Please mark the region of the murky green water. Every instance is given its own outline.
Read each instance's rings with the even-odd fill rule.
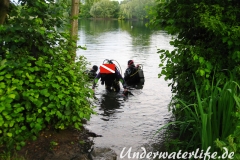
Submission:
[[[151,146],[155,143],[157,143],[162,140],[158,138],[152,138],[153,134],[170,119],[171,115],[167,106],[170,101],[171,95],[171,90],[166,81],[162,78],[158,78],[158,74],[160,70],[158,66],[160,62],[157,52],[157,48],[172,50],[172,46],[169,45],[170,36],[162,31],[152,31],[146,28],[144,24],[140,22],[109,21],[99,20],[95,21],[89,20],[81,20],[79,24],[79,39],[78,44],[87,47],[87,50],[78,50],[77,55],[84,55],[91,64],[89,67],[94,64],[100,66],[105,59],[115,59],[120,65],[123,74],[127,66],[127,61],[131,59],[135,60],[135,64],[143,64],[143,68],[145,77],[145,86],[141,89],[131,91],[135,95],[126,100],[112,96],[106,94],[104,87],[98,82],[99,86],[96,90],[96,97],[99,99],[96,102],[96,111],[99,115],[93,115],[89,123],[85,126],[90,130],[103,136],[103,137],[94,138],[95,146],[109,147],[116,151],[119,156],[124,147],[128,148],[132,146],[132,151],[141,151],[140,147],[146,147],[151,150]]]

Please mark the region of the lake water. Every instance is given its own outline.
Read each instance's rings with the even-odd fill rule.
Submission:
[[[168,105],[171,98],[171,89],[163,78],[158,78],[158,74],[161,70],[158,66],[160,62],[159,55],[157,53],[157,49],[165,49],[172,50],[173,48],[169,43],[171,37],[163,31],[154,31],[146,28],[143,22],[130,21],[104,20],[79,20],[79,38],[78,45],[86,46],[88,50],[78,50],[76,55],[84,55],[90,63],[89,68],[94,64],[100,66],[105,59],[112,59],[117,61],[121,68],[122,75],[127,67],[127,61],[131,59],[134,60],[135,64],[142,64],[145,78],[145,83],[142,89],[132,90],[133,96],[131,96],[126,100],[106,94],[103,86],[98,82],[98,87],[95,92],[97,97],[95,110],[98,115],[92,115],[91,120],[86,124],[86,128],[93,132],[103,136],[95,138],[94,139],[95,146],[104,147],[111,147],[119,156],[125,146],[127,148],[132,147],[132,151],[142,151],[140,147],[144,147],[149,151],[157,149],[153,148],[154,144],[161,143],[161,135],[153,137],[157,130],[171,119],[171,114],[168,110]]]

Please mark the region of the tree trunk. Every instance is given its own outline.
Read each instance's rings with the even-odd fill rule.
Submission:
[[[7,14],[9,6],[10,0],[0,0],[0,25],[4,24]]]
[[[70,30],[71,38],[71,43],[72,48],[71,50],[72,58],[75,62],[76,52],[77,47],[78,33],[78,22],[79,8],[79,4],[80,6],[79,0],[72,0],[71,16],[71,32]]]

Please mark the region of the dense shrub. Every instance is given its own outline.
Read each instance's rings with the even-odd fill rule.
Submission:
[[[82,125],[82,119],[89,119],[93,111],[89,100],[93,95],[86,82],[86,78],[83,73],[87,62],[85,58],[81,55],[75,62],[69,52],[72,47],[69,35],[69,31],[62,28],[66,25],[63,14],[65,10],[64,5],[44,2],[46,1],[37,0],[35,1],[22,1],[22,6],[15,6],[10,10],[8,19],[5,24],[0,26],[0,122],[0,141],[1,145],[7,145],[8,148],[12,148],[15,144],[18,150],[24,145],[26,139],[31,138],[36,139],[38,132],[47,127],[54,127],[57,129],[65,129],[68,127],[74,127],[79,130]],[[61,30],[56,28],[61,26]]]
[[[173,51],[163,50],[159,49],[160,57],[162,61],[161,66],[162,70],[159,76],[165,76],[165,80],[171,80],[170,83],[172,90],[176,97],[194,102],[195,88],[192,78],[192,74],[196,77],[197,85],[205,85],[205,89],[209,91],[214,74],[216,80],[228,78],[228,72],[224,71],[226,69],[230,71],[239,78],[239,56],[240,58],[239,49],[240,43],[238,42],[240,37],[239,26],[240,21],[239,19],[240,9],[239,11],[240,2],[236,0],[226,1],[212,1],[202,0],[192,2],[187,0],[177,1],[169,1],[165,3],[161,3],[162,1],[158,0],[158,5],[151,11],[151,24],[157,27],[165,30],[170,34],[174,35],[175,37],[171,43],[175,48]],[[223,80],[221,84],[225,84]]]
[[[150,24],[158,28],[163,29],[174,36],[174,39],[169,43],[175,47],[173,51],[159,49],[161,62],[160,66],[162,70],[158,77],[163,77],[170,82],[168,86],[171,86],[173,95],[171,108],[176,117],[176,122],[180,122],[178,126],[179,134],[187,135],[187,146],[195,147],[193,149],[200,147],[205,150],[210,144],[216,150],[216,141],[219,148],[226,147],[235,152],[239,150],[239,145],[237,145],[239,141],[239,94],[240,62],[240,54],[239,50],[240,46],[240,21],[239,17],[240,13],[240,1],[236,0],[214,0],[210,1],[206,0],[194,0],[196,1],[182,0],[178,1],[172,0],[157,0],[158,4],[152,9],[150,18],[151,20]],[[202,92],[198,93],[197,88]],[[195,81],[191,78],[195,76]]]

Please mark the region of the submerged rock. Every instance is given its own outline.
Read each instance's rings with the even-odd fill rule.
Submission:
[[[93,160],[117,160],[117,155],[115,151],[110,148],[100,147],[94,147],[91,153],[90,152],[90,156],[89,158]]]

